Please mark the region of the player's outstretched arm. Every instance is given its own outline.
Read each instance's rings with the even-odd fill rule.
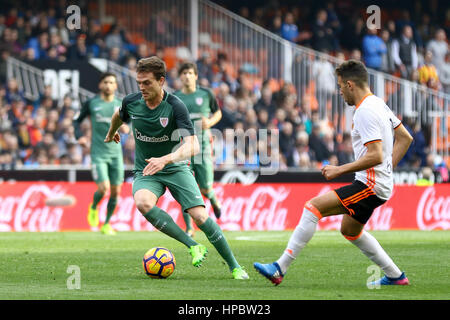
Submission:
[[[328,180],[333,179],[347,173],[351,173],[355,172],[360,171],[374,167],[379,164],[383,162],[383,155],[382,144],[381,140],[366,145],[367,149],[366,154],[356,161],[339,166],[335,166],[327,165],[322,168],[322,175]]]
[[[144,176],[148,175],[152,175],[163,169],[166,164],[175,163],[180,161],[189,159],[199,152],[200,150],[199,144],[197,136],[193,135],[191,136],[183,137],[183,144],[175,151],[162,157],[146,159],[147,165],[142,172]]]
[[[119,114],[119,110],[116,110],[112,117],[110,127],[106,136],[104,142],[108,143],[113,141],[119,144],[120,140],[120,136],[118,132],[117,131],[122,124],[123,122]]]
[[[393,149],[392,160],[393,164],[393,168],[395,168],[407,151],[413,140],[413,138],[402,124],[401,124],[395,129],[394,133],[394,137],[395,139]]]

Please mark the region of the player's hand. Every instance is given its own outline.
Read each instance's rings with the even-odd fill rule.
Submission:
[[[162,158],[152,158],[144,160],[148,163],[147,165],[144,169],[143,172],[143,176],[152,175],[158,172],[163,169],[166,164],[166,161]]]
[[[210,128],[211,127],[209,119],[205,117],[202,117],[202,129],[205,130]]]
[[[88,141],[87,137],[83,136],[81,137],[80,137],[77,141],[79,145],[83,147],[87,147],[88,143]]]
[[[116,132],[112,138],[109,133],[108,135],[107,135],[104,141],[106,143],[108,143],[114,141],[115,143],[119,143],[121,141],[120,134]]]
[[[327,165],[321,169],[322,174],[326,179],[327,180],[331,180],[335,178],[340,176],[342,174],[339,166]]]

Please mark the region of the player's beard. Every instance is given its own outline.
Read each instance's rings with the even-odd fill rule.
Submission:
[[[148,90],[150,91],[146,91],[147,96],[144,98],[146,102],[148,102],[152,105],[156,104],[157,103],[160,97],[159,96],[160,92],[159,91],[157,92],[152,91]]]
[[[157,94],[156,92],[151,91],[147,91],[146,94],[147,95],[146,98],[147,101],[152,101],[156,98]]]
[[[344,101],[350,106],[353,106],[354,104],[354,99],[347,94],[344,93],[343,96]]]

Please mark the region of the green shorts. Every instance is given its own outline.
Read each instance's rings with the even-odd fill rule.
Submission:
[[[113,157],[115,158],[104,159],[96,158],[92,158],[91,163],[91,171],[93,180],[98,184],[98,183],[106,181],[110,181],[110,185],[121,185],[124,180],[124,172],[123,157]]]
[[[205,206],[203,199],[194,177],[190,171],[187,168],[168,173],[162,173],[149,176],[142,176],[142,172],[135,173],[132,188],[133,197],[139,189],[146,189],[155,194],[158,199],[164,194],[167,187],[174,198],[181,206],[184,213],[188,209],[198,206]]]
[[[211,155],[211,148],[205,147],[202,153],[202,158],[192,158],[189,166],[190,170],[194,173],[195,179],[199,185],[200,189],[204,189],[208,190],[213,187],[214,177],[214,170],[213,163]],[[201,159],[200,163],[195,160],[199,160]]]

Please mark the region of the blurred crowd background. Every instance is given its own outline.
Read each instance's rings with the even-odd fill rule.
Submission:
[[[69,31],[66,27],[66,1],[55,1],[45,6],[40,0],[25,3],[13,2],[1,6],[0,12],[0,168],[12,169],[18,166],[37,167],[41,165],[90,165],[89,148],[81,148],[76,141],[71,121],[77,110],[72,97],[68,95],[59,101],[52,99],[51,86],[47,86],[39,99],[32,101],[26,99],[14,79],[6,80],[6,60],[10,55],[25,61],[41,60],[80,61],[95,57],[108,59],[135,71],[138,59],[154,55],[166,60],[164,47],[151,48],[144,43],[134,43],[125,27],[117,22],[103,26],[88,14],[82,14],[80,30]],[[245,1],[239,2],[215,1],[247,19],[290,41],[334,56],[343,60],[351,58],[363,61],[368,67],[421,83],[433,89],[450,93],[450,57],[448,39],[450,28],[450,8],[438,0],[424,1],[396,1],[382,8],[382,29],[375,31],[368,30],[361,14],[368,6],[351,0],[330,1],[283,1],[283,6],[277,1]],[[271,150],[280,154],[279,169],[298,168],[307,170],[318,169],[325,164],[343,164],[353,160],[350,133],[338,134],[328,122],[321,121],[317,111],[306,110],[303,101],[288,82],[276,89],[267,79],[255,90],[246,90],[241,75],[234,77],[226,71],[227,53],[223,52],[215,56],[203,54],[197,62],[199,71],[199,84],[213,89],[224,117],[215,127],[220,130],[279,129],[279,150]],[[413,136],[414,142],[399,166],[416,169],[426,166],[433,168],[445,166],[445,162],[429,152],[430,134],[411,119],[403,118],[403,123]],[[125,164],[133,164],[134,144],[132,137],[125,135],[122,140]],[[259,166],[257,148],[244,150],[244,161],[238,166],[251,168]],[[167,73],[166,86],[178,90],[182,85],[177,78],[177,64],[171,66]],[[216,168],[224,167],[225,155],[216,154]],[[85,121],[82,130],[90,135],[90,124]]]

